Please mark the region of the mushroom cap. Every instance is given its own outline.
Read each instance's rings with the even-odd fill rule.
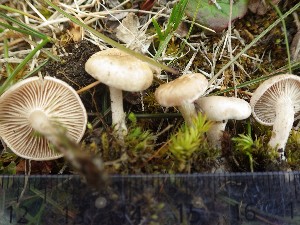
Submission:
[[[202,97],[196,100],[196,102],[206,115],[209,120],[215,121],[230,120],[228,119],[242,120],[248,118],[251,114],[251,108],[248,102],[242,99],[234,97],[214,96],[209,96],[207,97]]]
[[[31,113],[39,110],[44,112],[47,116],[50,122],[57,123],[66,129],[67,135],[76,142],[79,142],[84,134],[87,121],[87,116],[85,108],[75,90],[66,83],[58,79],[51,77],[46,77],[42,78],[36,77],[32,77],[23,80],[12,86],[0,97],[0,135],[11,150],[21,157],[36,160],[51,160],[64,156],[49,146],[49,141],[44,137],[40,135],[36,135],[34,130],[29,123],[29,117]]]
[[[292,74],[283,74],[281,75],[275,76],[263,82],[254,92],[251,98],[250,103],[252,110],[252,114],[257,121],[263,125],[272,126],[274,122],[276,115],[276,104],[279,99],[286,98],[292,102],[296,118],[300,113],[300,77]]]
[[[144,90],[148,88],[152,84],[153,78],[153,73],[151,69],[148,64],[116,48],[112,48],[110,49],[104,50],[94,54],[89,58],[85,64],[85,68],[86,72],[101,82],[107,85],[121,90],[135,92]]]
[[[187,74],[183,75],[176,79],[168,83],[163,84],[156,89],[155,93],[155,97],[159,104],[166,107],[177,106],[182,105],[186,103],[192,103],[202,95],[203,95],[206,90],[208,86],[208,81],[205,76],[199,73],[195,73],[191,74]]]

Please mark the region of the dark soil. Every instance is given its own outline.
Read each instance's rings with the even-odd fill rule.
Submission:
[[[53,61],[49,62],[43,69],[42,73],[46,75],[55,77],[60,79],[66,82],[70,85],[76,90],[78,90],[96,81],[96,80],[87,73],[84,68],[85,63],[90,56],[99,51],[99,47],[87,41],[82,41],[79,43],[69,43],[65,46],[61,46],[58,50],[60,53],[64,54],[61,58],[62,60],[57,62]],[[88,112],[99,112],[99,103],[103,94],[106,90],[106,88],[103,84],[84,92],[80,96]]]

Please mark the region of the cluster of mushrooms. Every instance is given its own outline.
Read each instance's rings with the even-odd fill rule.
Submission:
[[[252,114],[257,121],[264,125],[273,126],[273,132],[269,144],[273,148],[277,148],[280,159],[285,160],[284,149],[295,118],[300,115],[300,77],[292,74],[284,74],[272,77],[261,84],[253,94],[249,103],[242,99],[233,97],[213,96],[202,97],[209,86],[207,79],[199,73],[185,74],[170,82],[163,84],[155,90],[155,97],[158,103],[165,107],[178,107],[187,125],[192,126],[192,122],[198,112],[197,108],[206,115],[209,120],[214,121],[213,125],[207,135],[209,141],[215,148],[221,148],[221,136],[229,119],[240,120],[246,119]],[[49,160],[62,157],[62,153],[56,152],[51,143],[56,143],[59,135],[65,134],[76,143],[80,141],[85,132],[87,117],[86,111],[76,91],[66,83],[53,77],[32,77],[21,81],[9,88],[0,98],[0,135],[9,148],[21,157],[36,160]],[[85,64],[85,70],[96,79],[109,86],[111,102],[112,123],[118,136],[121,140],[127,132],[123,102],[122,91],[138,92],[149,88],[152,84],[154,70],[150,65],[120,50],[113,48],[93,54]],[[61,132],[62,128],[66,132]]]
[[[221,138],[228,119],[241,120],[248,118],[252,114],[255,119],[261,124],[268,126],[273,126],[272,136],[269,142],[270,147],[277,149],[280,160],[285,160],[285,155],[284,150],[291,130],[293,125],[294,119],[300,115],[300,77],[292,74],[284,74],[273,77],[263,82],[254,92],[249,103],[242,99],[234,97],[215,96],[201,97],[207,88],[208,82],[204,76],[200,74],[186,74],[168,83],[162,85],[156,90],[155,95],[158,102],[162,105],[167,107],[174,106],[178,106],[187,124],[191,124],[191,119],[197,115],[194,104],[198,105],[202,113],[206,114],[207,118],[215,122],[207,134],[209,142],[216,148],[221,148]]]

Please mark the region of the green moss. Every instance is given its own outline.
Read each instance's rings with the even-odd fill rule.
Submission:
[[[205,133],[211,128],[211,122],[207,120],[206,116],[200,113],[199,113],[192,126],[188,126],[185,124],[182,125],[178,131],[171,136],[170,141],[168,147],[172,157],[175,159],[175,163],[179,165],[178,167],[180,172],[185,171],[190,171],[193,164],[193,170],[199,171],[205,171],[210,170],[216,161],[216,158],[220,155],[220,151],[215,150],[208,144]]]
[[[299,170],[300,168],[300,131],[292,130],[286,146],[286,150],[287,160],[292,170]]]

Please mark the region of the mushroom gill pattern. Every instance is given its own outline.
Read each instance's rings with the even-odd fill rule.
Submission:
[[[292,102],[294,108],[295,116],[296,118],[300,113],[300,81],[290,78],[284,80],[280,80],[269,87],[256,103],[253,110],[258,118],[266,125],[272,125],[275,119],[276,115],[276,107],[278,100],[280,100],[288,102]]]
[[[68,136],[74,141],[79,142],[84,134],[86,123],[86,113],[83,105],[75,90],[64,82],[55,78],[49,77],[41,78],[37,77],[33,77],[24,80],[14,85],[3,94],[0,99],[0,135],[12,151],[24,158],[39,160],[47,160],[62,157],[61,153],[55,151],[47,139],[40,135],[32,128],[28,119],[31,113],[37,110],[44,112],[48,117],[50,122],[64,128]]]

